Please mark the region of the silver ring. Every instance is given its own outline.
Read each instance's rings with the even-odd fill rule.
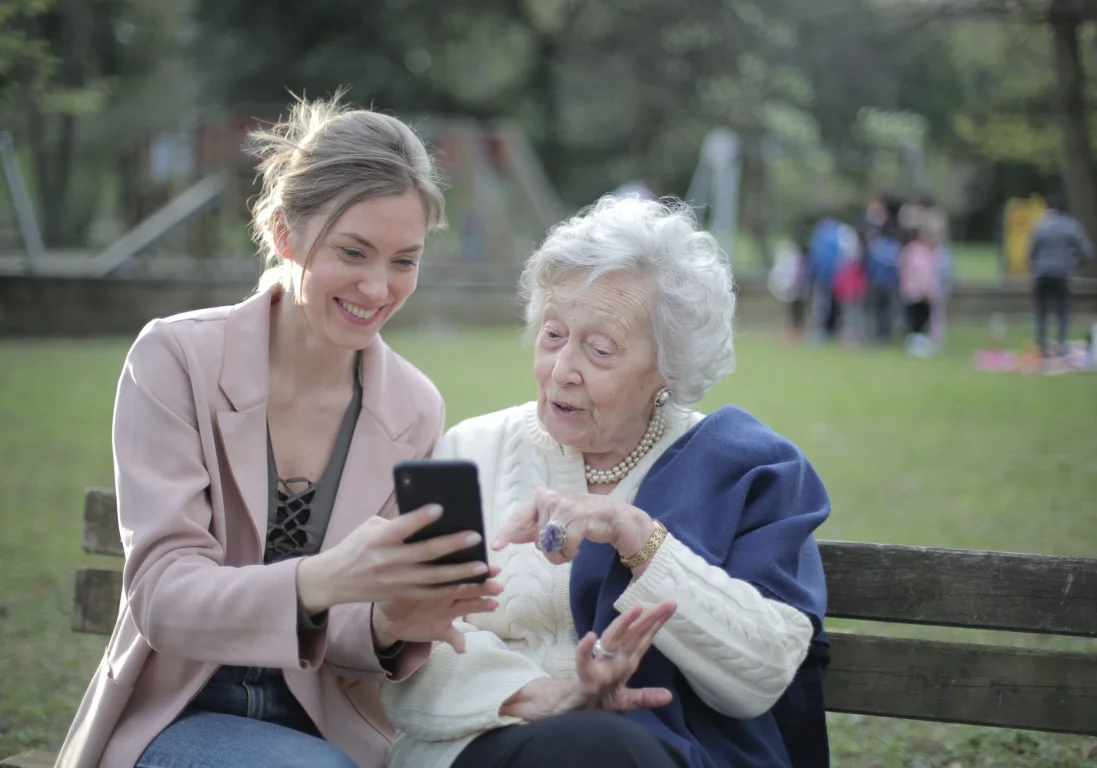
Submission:
[[[609,661],[615,658],[617,654],[606,650],[603,645],[601,638],[597,638],[592,651],[592,658],[596,659]]]
[[[562,551],[567,544],[568,536],[566,526],[557,521],[551,521],[539,530],[538,545],[541,550],[547,553],[554,553]]]

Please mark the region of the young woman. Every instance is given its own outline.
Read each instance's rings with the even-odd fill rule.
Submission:
[[[254,233],[271,266],[255,295],[237,306],[199,311],[149,323],[130,350],[118,386],[113,432],[119,519],[126,556],[123,598],[117,626],[60,753],[60,766],[360,766],[382,766],[391,736],[379,705],[378,681],[405,678],[426,661],[433,641],[446,641],[463,651],[463,636],[451,624],[458,615],[494,610],[498,584],[436,586],[489,570],[485,563],[441,567],[422,564],[469,545],[472,532],[410,545],[404,539],[441,513],[429,507],[394,520],[391,472],[395,461],[428,455],[443,428],[443,400],[428,379],[387,347],[377,333],[414,291],[427,232],[444,223],[443,201],[428,152],[408,126],[384,114],[344,108],[335,100],[297,104],[286,122],[252,136],[262,161],[263,191],[254,208]]]

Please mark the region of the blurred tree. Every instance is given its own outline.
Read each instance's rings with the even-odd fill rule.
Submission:
[[[40,87],[44,85],[52,73],[55,65],[45,42],[30,35],[30,29],[37,19],[49,10],[56,0],[0,0],[0,102],[9,108],[13,107],[14,91],[17,82],[30,82]]]
[[[1057,75],[1057,93],[1063,140],[1063,174],[1072,209],[1086,227],[1091,237],[1097,241],[1097,183],[1094,176],[1093,156],[1087,124],[1085,71],[1083,67],[1080,40],[1080,30],[1084,20],[1097,21],[1097,8],[1091,0],[1083,6],[1083,0],[1053,0],[1048,15],[1054,46]],[[1090,266],[1090,274],[1097,274],[1097,267]]]
[[[1097,4],[1091,0],[978,0],[941,0],[932,6],[931,17],[947,21],[952,28],[951,53],[968,91],[954,118],[956,134],[967,141],[973,150],[995,160],[1026,160],[1045,168],[1057,161],[1072,210],[1093,236],[1097,238],[1097,181],[1093,158],[1094,118],[1097,113],[1097,83],[1086,75],[1086,53],[1092,54],[1094,45],[1084,46],[1085,38],[1096,39],[1092,28],[1097,21]],[[1087,68],[1092,72],[1097,63],[1093,56]],[[1057,120],[1049,125],[1048,116]]]
[[[791,62],[775,60],[774,52],[794,44],[790,28],[768,12],[763,0],[689,0],[677,6],[656,0],[500,0],[491,4],[443,0],[386,0],[363,5],[345,0],[258,7],[242,0],[197,0],[197,53],[217,98],[227,105],[283,105],[289,91],[319,95],[349,84],[351,99],[407,115],[427,112],[519,120],[534,141],[549,174],[565,198],[578,205],[630,178],[647,177],[666,191],[684,191],[704,134],[713,124],[729,124],[743,132],[764,133],[771,105],[793,112],[807,109],[811,86]]]
[[[10,127],[30,151],[44,239],[51,246],[81,243],[103,189],[91,190],[75,205],[71,193],[81,129],[108,110],[118,93],[128,91],[133,82],[156,70],[156,62],[163,56],[170,30],[171,11],[153,0],[0,0],[0,71],[0,97],[11,114],[22,118]]]
[[[44,238],[48,244],[57,244],[63,230],[62,219],[71,170],[77,117],[101,109],[105,88],[104,83],[90,71],[88,65],[93,23],[84,3],[79,0],[59,0],[46,2],[5,1],[12,12],[9,35],[20,40],[3,84],[4,98],[15,115],[17,107],[26,121],[14,127],[16,134],[30,146]]]
[[[851,117],[862,105],[918,113],[928,120],[931,151],[959,152],[988,161],[998,170],[1023,171],[1030,184],[1046,184],[1042,177],[1059,170],[1075,209],[1091,228],[1097,227],[1097,207],[1093,203],[1094,178],[1091,147],[1097,138],[1097,78],[1084,76],[1097,70],[1097,2],[1086,0],[835,0],[822,10],[808,0],[776,0],[797,23],[799,63],[811,77],[817,98],[814,112],[828,145],[839,154],[843,170],[856,174],[858,161],[864,157]]]

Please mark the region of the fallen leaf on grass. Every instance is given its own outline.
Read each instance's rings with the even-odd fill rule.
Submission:
[[[1092,742],[1089,742],[1083,745],[1081,749],[1081,756],[1083,760],[1088,760],[1096,754],[1097,754],[1097,740]]]

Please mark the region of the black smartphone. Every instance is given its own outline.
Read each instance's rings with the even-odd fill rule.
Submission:
[[[399,512],[404,515],[431,503],[441,505],[443,516],[406,540],[410,543],[463,531],[475,531],[481,534],[481,543],[436,559],[432,564],[444,565],[488,561],[477,469],[476,464],[470,461],[425,459],[399,462],[394,467],[395,496]],[[483,583],[487,578],[486,574],[450,583]]]

